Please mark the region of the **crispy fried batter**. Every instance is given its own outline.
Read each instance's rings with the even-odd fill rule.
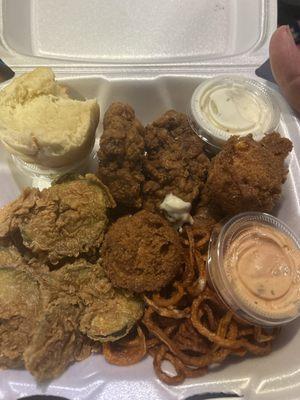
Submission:
[[[172,110],[170,110],[151,124],[146,127],[144,133],[147,156],[144,166],[144,172],[146,181],[143,186],[144,203],[143,207],[151,211],[158,210],[160,204],[166,195],[171,193],[185,201],[192,202],[198,197],[202,190],[206,179],[209,166],[209,161],[203,151],[203,145],[201,140],[191,129],[186,115]]]
[[[114,341],[126,335],[135,323],[143,314],[143,302],[131,294],[121,289],[114,289],[108,280],[100,264],[92,264],[83,259],[79,259],[72,264],[68,264],[56,271],[44,273],[15,268],[0,268],[0,367],[13,367],[22,366],[24,360],[26,368],[39,380],[53,379],[61,374],[72,361],[87,357],[96,347],[94,341],[98,341],[98,349],[101,341]]]
[[[65,257],[76,257],[82,253],[86,253],[100,246],[103,239],[103,233],[108,222],[107,213],[107,207],[114,207],[114,202],[105,186],[93,174],[89,174],[84,177],[60,182],[51,187],[40,192],[36,190],[25,190],[21,198],[0,210],[0,238],[7,238],[19,229],[23,239],[23,244],[42,260],[55,264]]]
[[[0,246],[0,267],[15,267],[20,266],[24,264],[24,261],[22,256],[18,250],[14,245],[13,245],[6,246]]]
[[[164,286],[174,278],[182,265],[182,250],[179,237],[176,231],[172,229],[164,219],[158,215],[145,211],[140,211],[134,215],[120,218],[114,223],[106,234],[102,249],[103,265],[110,279],[115,286],[122,287],[137,292],[152,290],[157,290]]]
[[[260,141],[261,145],[268,149],[270,151],[277,157],[281,158],[283,162],[284,160],[292,150],[293,146],[291,141],[290,140],[286,138],[282,138],[279,133],[275,132],[272,132],[272,133],[265,135],[263,139]]]
[[[142,318],[143,310],[143,302],[139,299],[131,294],[123,290],[113,288],[104,271],[103,267],[99,264],[92,265],[84,260],[79,260],[71,264],[66,265],[60,269],[51,273],[60,283],[61,288],[67,292],[75,294],[84,308],[80,317],[80,321],[79,328],[82,333],[94,340],[98,340],[102,342],[109,341],[113,341],[126,335],[138,319]]]
[[[142,173],[142,165],[144,154],[144,141],[142,136],[143,128],[139,121],[135,117],[134,110],[128,105],[117,102],[112,104],[108,109],[105,114],[103,123],[104,129],[100,142],[100,149],[98,153],[99,161],[99,169],[98,174],[100,178],[108,187],[117,204],[125,208],[134,209],[141,208],[142,204],[141,193],[141,185],[144,181],[144,177]]]
[[[284,159],[292,148],[292,144],[288,139],[282,138],[276,133],[272,133],[259,142],[254,141],[250,135],[243,138],[232,137],[226,144],[223,149],[213,160],[209,173],[205,189],[205,195],[206,201],[214,206],[219,207],[224,214],[235,214],[245,211],[254,211],[271,212],[278,201],[281,193],[281,186],[285,181],[288,171],[284,165]]]
[[[23,365],[23,352],[30,342],[32,336],[34,331],[36,320],[41,311],[41,296],[40,287],[37,280],[28,272],[15,269],[2,267],[0,270],[0,360],[0,367],[16,368]]]
[[[15,232],[18,228],[20,220],[21,220],[28,215],[35,205],[36,201],[38,198],[39,190],[35,189],[26,188],[20,196],[14,201],[5,206],[0,209],[0,243],[5,243],[10,242],[10,234]]]
[[[77,329],[80,313],[80,309],[76,304],[72,304],[66,299],[63,298],[58,301],[49,304],[47,308],[43,313],[36,325],[32,339],[24,354],[25,366],[39,381],[53,379],[60,375],[74,359],[74,354],[79,343],[81,337]]]

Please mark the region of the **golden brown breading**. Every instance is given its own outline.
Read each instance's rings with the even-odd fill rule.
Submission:
[[[10,245],[6,247],[0,246],[0,267],[17,267],[23,265],[25,261],[24,261],[22,256],[16,247],[12,245]]]
[[[105,274],[103,268],[100,264],[92,264],[83,259],[78,259],[73,263],[67,264],[58,270],[51,272],[44,272],[14,268],[0,268],[0,367],[20,367],[25,361],[25,367],[39,380],[53,379],[62,373],[71,362],[89,356],[103,341],[114,341],[126,335],[138,319],[142,318],[144,307],[143,302],[135,296],[121,289],[114,289]]]
[[[100,142],[100,149],[98,153],[99,161],[99,167],[98,174],[103,183],[107,185],[118,206],[131,209],[136,209],[141,208],[142,204],[141,193],[141,185],[144,180],[142,172],[142,165],[144,154],[144,141],[142,136],[143,128],[139,121],[135,117],[134,110],[128,105],[117,102],[112,104],[108,109],[105,114],[103,123],[104,129]]]
[[[203,151],[203,145],[201,140],[191,129],[186,115],[172,110],[170,110],[151,124],[146,127],[144,133],[147,156],[144,165],[144,172],[146,181],[143,186],[144,203],[143,208],[153,211],[159,209],[159,205],[167,194],[171,193],[185,201],[192,202],[199,196],[205,183],[209,166],[209,161]]]
[[[36,324],[32,338],[29,345],[25,350],[24,355],[25,366],[28,371],[40,381],[45,380],[53,379],[59,376],[74,359],[74,354],[81,340],[81,336],[77,329],[79,323],[80,309],[77,304],[73,304],[67,299],[61,298],[60,300],[49,304]]]
[[[84,260],[78,260],[73,263],[66,265],[60,269],[51,273],[60,284],[60,288],[66,292],[75,294],[83,308],[80,318],[79,327],[80,331],[90,338],[101,342],[110,341],[114,341],[126,335],[138,319],[142,318],[143,310],[143,303],[135,296],[123,290],[113,288],[104,271],[103,267],[98,263],[93,265]]]
[[[115,205],[113,200],[107,188],[91,173],[73,180],[64,180],[47,189],[40,192],[34,189],[27,189],[19,199],[0,210],[0,238],[7,239],[18,230],[20,230],[24,245],[43,261],[48,261],[54,265],[65,257],[74,257],[99,247],[102,242],[104,231],[108,222],[107,213],[107,208]]]
[[[0,368],[13,368],[23,366],[23,352],[30,343],[34,330],[37,319],[42,309],[40,287],[38,281],[34,279],[31,273],[26,271],[20,270],[13,268],[0,268]]]
[[[14,201],[8,204],[0,209],[0,243],[10,243],[10,234],[15,232],[18,228],[20,222],[25,216],[29,214],[31,210],[34,206],[38,197],[39,191],[35,189],[26,188],[20,196]]]
[[[213,160],[209,173],[204,193],[204,197],[207,202],[217,207],[225,214],[233,215],[245,211],[254,211],[271,212],[280,197],[281,191],[281,187],[285,180],[288,171],[284,164],[284,159],[292,148],[292,144],[288,139],[282,138],[276,132],[266,137],[260,143],[253,140],[251,135],[243,138],[233,137],[227,142],[222,150]]]
[[[181,242],[177,232],[170,227],[165,219],[156,214],[144,210],[137,213],[132,216],[126,216],[119,219],[112,225],[106,234],[102,249],[103,265],[113,285],[131,290],[136,292],[140,292],[152,290],[158,290],[169,283],[177,274],[183,263]]]
[[[261,145],[265,147],[273,153],[276,157],[280,157],[283,161],[285,159],[292,150],[293,146],[291,141],[290,140],[286,138],[282,138],[278,132],[272,132],[272,133],[265,135],[263,139],[260,141]]]

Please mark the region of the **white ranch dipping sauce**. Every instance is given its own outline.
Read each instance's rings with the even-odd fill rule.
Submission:
[[[160,209],[164,211],[168,220],[176,225],[177,228],[181,228],[184,223],[193,224],[193,219],[190,213],[191,207],[191,203],[184,201],[171,193],[166,195],[163,201],[160,205]]]
[[[264,85],[257,81],[241,77],[229,76],[225,76],[206,80],[196,88],[191,100],[190,121],[193,128],[207,142],[220,147],[233,135],[245,136],[251,133],[255,140],[260,140],[265,134],[276,129],[280,118],[280,112],[277,104],[269,89]]]

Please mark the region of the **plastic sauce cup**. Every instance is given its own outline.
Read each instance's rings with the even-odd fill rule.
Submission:
[[[264,213],[249,212],[237,215],[226,222],[217,225],[213,231],[210,240],[207,266],[210,283],[226,306],[230,310],[239,318],[248,323],[267,327],[284,325],[300,316],[300,243],[296,236],[285,224],[275,217]]]
[[[280,110],[272,91],[264,84],[258,81],[240,76],[223,75],[203,81],[195,90],[192,96],[188,111],[189,120],[192,128],[202,139],[208,145],[208,149],[215,153],[219,151],[227,140],[233,136],[245,136],[252,133],[254,140],[260,140],[267,133],[274,131],[278,126],[280,119]]]

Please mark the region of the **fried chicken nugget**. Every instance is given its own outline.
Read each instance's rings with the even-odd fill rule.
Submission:
[[[129,105],[117,102],[110,105],[104,116],[103,124],[104,130],[100,140],[100,149],[98,153],[99,161],[99,167],[98,174],[103,183],[107,185],[113,197],[118,205],[127,209],[136,209],[141,208],[142,204],[141,188],[144,178],[142,171],[142,166],[144,155],[144,142],[142,134],[144,129],[140,122],[136,119],[134,111]]]
[[[0,210],[0,239],[4,240],[19,230],[23,240],[23,244],[42,260],[55,264],[65,257],[74,257],[99,247],[102,242],[105,229],[108,223],[107,208],[114,207],[115,203],[106,187],[92,174],[88,174],[84,177],[80,177],[72,180],[60,181],[49,188],[41,191],[27,189],[19,199]]]
[[[279,134],[274,132],[266,136],[259,142],[254,141],[251,135],[244,137],[234,137],[229,140],[221,151],[213,160],[209,173],[204,193],[204,197],[205,201],[217,207],[225,214],[233,215],[245,211],[252,211],[271,212],[278,201],[281,193],[281,187],[286,178],[288,171],[284,164],[284,159],[292,149],[292,144],[287,138],[281,138]]]
[[[193,202],[200,194],[204,186],[207,176],[209,165],[209,161],[203,150],[203,144],[200,138],[194,133],[190,127],[187,116],[185,114],[170,110],[145,128],[144,134],[147,156],[144,163],[144,169],[145,181],[143,188],[144,203],[143,208],[152,211],[159,211],[159,206],[164,199],[166,195],[171,193],[187,202]]]

